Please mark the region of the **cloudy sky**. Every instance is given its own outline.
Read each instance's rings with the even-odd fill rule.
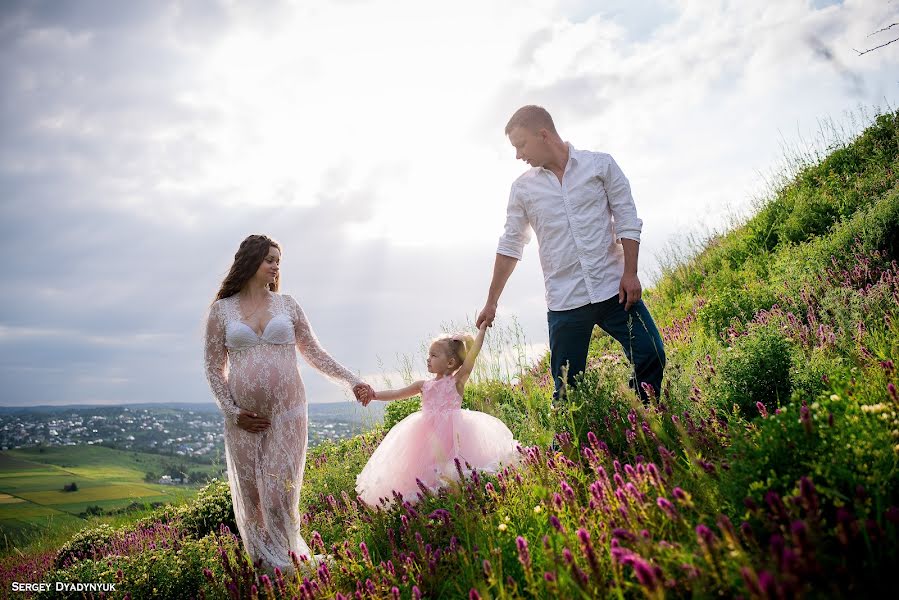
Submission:
[[[524,169],[502,132],[509,115],[522,104],[541,103],[553,114],[561,134],[576,147],[611,152],[629,177],[644,226],[640,276],[648,286],[675,241],[688,233],[719,228],[748,210],[787,153],[827,144],[818,134],[835,126],[846,136],[860,129],[867,115],[899,104],[899,43],[861,56],[856,52],[887,41],[889,32],[867,36],[899,19],[899,1],[888,1],[538,0],[422,2],[412,0],[307,2],[5,1],[0,4],[0,249],[4,266],[0,289],[0,405],[208,401],[210,397],[200,362],[204,314],[242,238],[264,232],[283,243],[282,290],[298,297],[325,347],[340,361],[377,383],[419,358],[421,344],[447,324],[473,318],[485,299],[511,181]],[[517,319],[531,352],[546,348],[545,306],[536,248],[532,242],[502,298],[499,325]],[[342,392],[303,366],[311,402],[343,401]]]

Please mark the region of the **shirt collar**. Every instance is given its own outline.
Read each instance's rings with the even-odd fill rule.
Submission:
[[[573,161],[575,163],[579,162],[578,156],[580,151],[575,148],[570,142],[565,142],[568,148],[569,152],[569,161]],[[552,171],[543,167],[538,167],[539,171],[548,173],[552,174]]]

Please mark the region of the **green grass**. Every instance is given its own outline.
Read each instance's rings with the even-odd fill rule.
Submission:
[[[8,493],[19,496],[25,493],[56,490],[61,490],[64,484],[75,482],[79,488],[86,488],[109,485],[109,480],[92,479],[80,476],[74,476],[63,470],[49,471],[32,472],[24,476],[13,474],[0,478],[0,492]]]
[[[6,452],[0,452],[0,477],[12,473],[17,473],[23,471],[34,470],[38,470],[43,468],[40,464],[34,461],[18,458],[11,453],[11,450]]]
[[[3,525],[7,519],[14,519],[18,520],[29,519],[33,517],[40,517],[67,512],[56,508],[26,501],[18,504],[4,504],[2,510],[2,521]]]
[[[96,479],[125,480],[142,479],[146,471],[160,472],[166,464],[185,463],[191,471],[200,471],[206,473],[216,473],[220,466],[203,464],[193,464],[184,459],[151,454],[118,450],[101,446],[68,446],[60,447],[30,448],[11,450],[5,452],[9,459],[14,459],[47,465],[52,465],[68,472]],[[0,461],[0,474],[6,470]]]
[[[92,502],[119,499],[133,499],[150,496],[157,496],[158,492],[142,485],[112,483],[106,485],[84,488],[80,488],[76,491],[68,492],[57,490],[21,493],[20,497],[36,504],[50,506],[71,504],[73,499],[77,499],[82,502]]]

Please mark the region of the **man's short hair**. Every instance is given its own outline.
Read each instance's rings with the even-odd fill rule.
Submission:
[[[536,132],[543,128],[552,133],[558,135],[556,131],[554,123],[550,114],[545,108],[535,105],[527,105],[520,108],[512,115],[505,128],[505,135],[509,135],[512,129],[517,127],[521,127],[533,132]]]

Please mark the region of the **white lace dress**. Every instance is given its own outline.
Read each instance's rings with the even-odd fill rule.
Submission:
[[[302,309],[291,296],[270,293],[270,319],[261,336],[241,320],[237,295],[216,301],[210,309],[205,341],[205,371],[217,404],[226,416],[224,433],[226,463],[236,521],[243,544],[254,561],[259,560],[268,571],[277,567],[287,574],[294,571],[289,551],[312,557],[310,550],[300,533],[299,503],[308,439],[306,397],[297,362],[297,349],[309,364],[332,379],[354,385],[361,382],[353,373],[335,361],[320,345]],[[264,433],[251,433],[235,425],[241,408],[270,419],[271,425]]]

